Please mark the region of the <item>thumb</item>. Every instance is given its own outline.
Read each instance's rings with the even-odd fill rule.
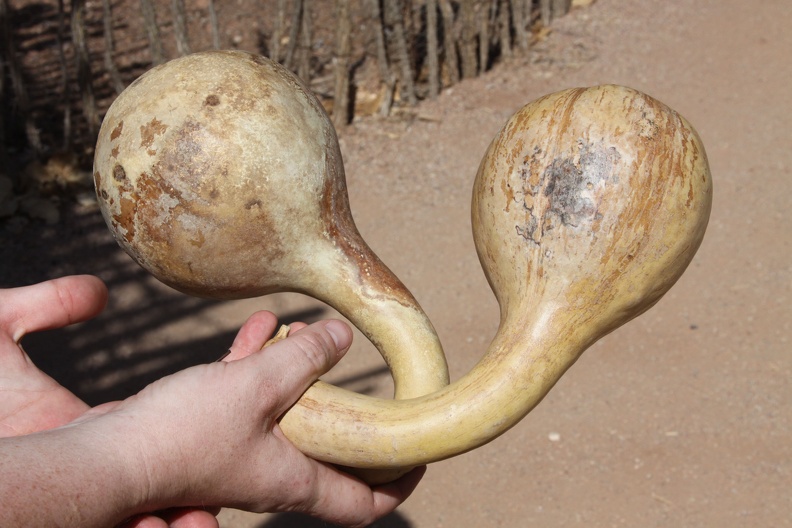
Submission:
[[[258,386],[267,391],[266,398],[274,404],[273,412],[279,416],[295,403],[308,387],[337,363],[350,347],[353,335],[349,326],[339,320],[329,320],[315,323],[299,330],[284,340],[274,344],[251,356],[249,360],[258,364],[252,369],[259,374]]]
[[[107,301],[107,290],[103,282],[96,277],[85,275],[58,278],[29,286],[0,290],[0,323],[8,328],[14,340],[18,341],[28,333],[62,327],[87,320],[101,312]]]

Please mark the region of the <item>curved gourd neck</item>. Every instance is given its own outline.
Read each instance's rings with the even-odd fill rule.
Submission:
[[[469,373],[459,380],[432,394],[405,401],[381,400],[351,393],[320,382],[309,389],[297,405],[282,418],[281,425],[288,437],[290,430],[303,429],[296,444],[305,453],[322,460],[365,468],[395,468],[434,462],[466,452],[489,442],[513,426],[539,402],[593,340],[571,324],[572,320],[558,311],[551,311],[529,321],[515,318],[503,321],[485,356]],[[326,404],[347,409],[334,424],[323,423],[317,419]],[[325,430],[323,435],[314,435],[312,429],[319,423]],[[311,438],[324,438],[323,443],[313,443]],[[326,429],[329,425],[334,429],[328,436]],[[522,326],[521,331],[515,331],[514,325]]]
[[[431,322],[411,293],[361,239],[352,250],[328,244],[312,264],[319,279],[311,282],[310,288],[302,288],[303,292],[330,305],[347,318],[372,342],[382,355],[391,371],[394,380],[395,398],[402,399],[418,397],[440,389],[448,384],[448,369],[441,343]]]

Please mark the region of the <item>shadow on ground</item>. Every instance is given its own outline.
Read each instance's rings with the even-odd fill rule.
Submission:
[[[274,515],[256,528],[327,528],[334,527],[335,525],[301,514],[293,513],[285,513]],[[370,528],[412,528],[412,524],[396,511],[368,526]]]
[[[120,249],[109,233],[99,212],[74,208],[64,210],[63,220],[55,226],[34,222],[11,229],[0,223],[0,287],[22,286],[65,275],[86,273],[96,275],[105,281],[111,294],[107,309],[94,320],[67,328],[32,334],[25,337],[23,343],[32,360],[43,370],[91,405],[127,397],[159,378],[190,366],[217,360],[232,343],[237,330],[218,330],[222,327],[208,311],[218,308],[221,302],[187,296],[162,285],[136,264]],[[322,319],[326,314],[321,306],[300,311],[279,313],[282,322],[303,321],[309,323]],[[350,378],[349,383],[361,381],[355,378],[382,375],[378,370]],[[196,332],[195,318],[203,323],[201,331]]]

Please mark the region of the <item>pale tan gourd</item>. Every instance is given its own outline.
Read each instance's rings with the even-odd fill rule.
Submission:
[[[317,381],[281,419],[283,431],[301,450],[318,459],[355,468],[401,469],[450,457],[487,443],[515,424],[533,408],[589,345],[655,304],[685,270],[701,242],[709,216],[713,192],[704,148],[690,124],[676,112],[645,94],[618,85],[571,89],[546,96],[519,109],[490,144],[474,183],[472,209],[474,236],[479,258],[501,308],[500,328],[482,360],[466,376],[446,386],[445,362],[433,331],[412,297],[361,241],[348,212],[342,165],[333,129],[318,103],[295,77],[267,60],[243,53],[213,52],[179,59],[148,72],[117,99],[105,119],[96,151],[95,176],[104,214],[120,243],[142,264],[165,282],[190,293],[227,297],[251,296],[288,289],[305,292],[337,306],[377,344],[391,366],[401,400],[377,400]]]
[[[104,119],[95,151],[94,178],[103,214],[116,239],[136,261],[168,285],[187,293],[216,298],[254,297],[280,291],[298,291],[329,303],[350,319],[380,350],[393,373],[397,398],[408,398],[431,392],[449,383],[445,359],[433,326],[409,291],[367,246],[358,233],[349,210],[343,166],[335,132],[319,102],[293,74],[265,58],[241,52],[209,52],[188,56],[154,68],[135,81],[115,100]]]

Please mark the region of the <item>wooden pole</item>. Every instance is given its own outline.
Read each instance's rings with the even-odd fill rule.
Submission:
[[[437,0],[427,0],[426,7],[427,47],[427,61],[429,88],[429,95],[431,99],[435,99],[439,94],[441,86],[440,79],[438,33]]]
[[[450,86],[459,82],[459,61],[456,46],[456,32],[454,12],[450,0],[439,0],[439,6],[441,11],[443,22],[443,46],[446,68]]]
[[[142,13],[143,15],[145,28],[148,36],[152,59],[152,64],[157,65],[161,64],[165,61],[165,57],[163,49],[154,6],[150,0],[140,0]]]
[[[191,53],[187,28],[184,0],[172,0],[171,5],[174,22],[174,33],[178,52],[181,57]]]
[[[394,48],[394,53],[398,59],[403,99],[404,99],[411,105],[417,104],[417,99],[410,56],[405,31],[401,0],[383,0],[384,11],[384,21],[386,26],[389,27],[392,33],[392,44]]]
[[[349,11],[349,0],[336,0],[336,16],[337,20],[336,35],[336,61],[334,101],[332,118],[334,126],[338,129],[347,125],[349,121],[350,93],[349,79],[350,75],[349,69],[351,46],[350,42],[351,26]]]

